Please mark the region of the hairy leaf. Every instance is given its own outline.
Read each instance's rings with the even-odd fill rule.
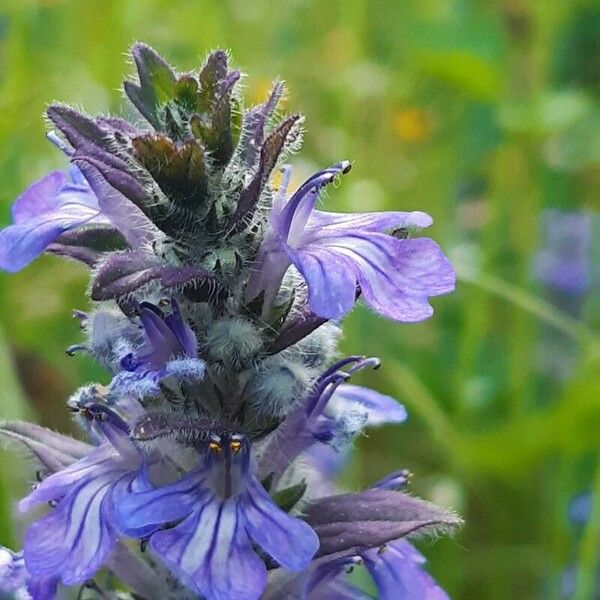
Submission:
[[[146,135],[133,139],[133,145],[138,159],[150,173],[163,192],[177,203],[191,210],[202,204],[206,197],[208,187],[204,161],[204,151],[198,143],[192,140],[177,145],[165,136],[155,135]]]
[[[127,252],[112,255],[99,268],[93,281],[91,295],[92,299],[98,301],[118,298],[133,292],[150,281],[157,280],[165,287],[183,286],[217,288],[217,283],[209,272],[202,268],[190,266],[173,266],[159,264],[155,257],[139,252]]]
[[[379,547],[387,542],[418,533],[448,532],[461,525],[461,519],[454,514],[425,501],[401,492],[385,490],[371,490],[359,493],[350,493],[318,499],[308,506],[305,518],[320,538],[320,555],[330,554],[358,547],[363,548]]]
[[[125,82],[124,87],[127,96],[143,116],[157,129],[161,129],[161,122],[159,116],[159,107],[173,98],[175,91],[175,75],[169,66],[156,51],[144,44],[139,43],[133,47],[132,52],[138,73],[139,86],[132,82]]]
[[[243,229],[244,224],[252,214],[257,204],[263,189],[271,174],[285,146],[294,136],[295,127],[302,118],[298,115],[293,115],[281,123],[267,138],[262,146],[258,171],[248,186],[241,193],[236,209],[229,222],[229,226],[232,232],[236,233]]]
[[[64,233],[52,244],[47,249],[51,253],[72,258],[85,263],[90,266],[94,266],[104,252],[122,250],[127,247],[127,243],[121,234],[113,226],[96,224],[98,225],[87,225]]]
[[[88,454],[92,447],[87,444],[32,423],[17,421],[1,421],[0,426],[0,438],[11,444],[21,444],[42,466],[49,474],[60,470]]]

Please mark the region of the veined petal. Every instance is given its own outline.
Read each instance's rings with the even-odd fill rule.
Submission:
[[[64,232],[90,221],[99,217],[99,208],[89,201],[89,196],[79,190],[64,192],[64,196],[57,202],[56,208],[10,226],[0,231],[0,268],[12,272],[18,271],[26,266],[38,256],[54,241]]]
[[[27,496],[19,502],[19,510],[24,513],[36,504],[61,499],[75,483],[102,475],[115,469],[114,459],[119,456],[111,444],[104,444],[92,452],[86,457],[77,461],[68,467],[51,475],[45,479]]]
[[[433,223],[433,219],[426,213],[419,211],[405,212],[393,211],[362,213],[343,213],[327,212],[315,210],[308,222],[301,243],[308,243],[312,239],[316,239],[330,235],[337,236],[344,230],[348,231],[375,232],[382,233],[401,228],[421,228],[428,227]]]
[[[109,473],[92,478],[87,478],[70,492],[58,505],[45,516],[32,524],[26,533],[24,553],[27,570],[33,577],[40,578],[60,577],[64,584],[69,585],[86,581],[101,567],[117,540],[117,534],[109,519],[107,495],[114,480],[114,475]]]
[[[158,532],[153,535],[150,542],[153,549],[182,580],[190,588],[208,600],[258,600],[263,593],[267,580],[266,567],[255,553],[243,525],[244,521],[243,516],[239,514],[238,498],[231,498],[222,502],[213,497],[210,501],[196,504],[198,508],[175,528]]]
[[[407,417],[407,412],[404,406],[393,398],[365,387],[348,384],[341,384],[336,390],[328,403],[328,410],[332,410],[334,414],[341,414],[354,404],[358,404],[366,411],[367,417],[366,426],[379,426],[384,424],[401,423],[405,421]]]
[[[16,199],[11,208],[12,217],[15,224],[19,224],[55,209],[57,204],[56,194],[66,182],[66,174],[62,171],[53,171],[32,185]]]
[[[379,314],[402,322],[413,322],[423,320],[431,316],[433,310],[428,301],[429,297],[447,293],[454,289],[455,277],[452,267],[437,244],[428,238],[398,239],[383,233],[354,231],[321,239],[298,250],[297,255],[320,255],[323,269],[333,255],[344,261],[361,288],[364,299]],[[319,297],[329,297],[331,305],[339,291],[325,289]],[[332,318],[341,317],[343,313],[336,314],[330,309],[327,317]],[[318,315],[319,310],[311,305]],[[311,288],[311,280],[306,280]],[[320,309],[326,308],[319,304]]]
[[[27,571],[22,552],[15,553],[0,545],[0,598],[10,598],[26,600],[51,600],[55,599],[57,583],[56,579],[45,579],[43,580],[32,578]]]
[[[449,600],[448,596],[422,567],[425,562],[424,557],[408,542],[404,540],[397,540],[386,545],[385,551],[381,552],[377,549],[371,549],[361,554],[367,568],[376,583],[379,593],[379,597],[383,600]]]
[[[283,567],[295,571],[302,570],[308,565],[320,546],[318,539],[312,528],[303,521],[289,515],[276,506],[271,498],[258,481],[253,478],[248,484],[248,496],[243,505],[244,516],[248,533],[255,542]]]
[[[354,304],[356,297],[356,277],[353,272],[352,265],[344,256],[328,248],[312,246],[296,251],[290,251],[290,255],[295,266],[302,274],[308,285],[308,298],[311,309],[320,316],[330,319],[338,319],[349,311]]]
[[[189,515],[199,498],[199,487],[204,478],[204,473],[197,471],[192,472],[185,477],[167,486],[155,488],[148,482],[146,471],[142,470],[138,476],[131,482],[120,482],[113,493],[114,507],[117,522],[120,530],[127,535],[134,537],[142,537],[154,532],[166,523],[175,522]]]

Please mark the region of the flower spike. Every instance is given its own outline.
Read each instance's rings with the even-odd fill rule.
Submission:
[[[408,417],[404,406],[391,397],[350,381],[359,371],[379,368],[379,359],[356,354],[337,360],[342,318],[361,298],[381,316],[408,323],[431,317],[430,298],[453,290],[454,270],[433,240],[412,236],[433,221],[423,212],[329,213],[317,206],[323,192],[352,169],[348,160],[317,172],[291,192],[291,166],[283,164],[301,145],[303,117],[276,114],[285,87],[277,80],[264,103],[245,109],[238,84],[243,77],[224,50],[211,51],[200,68],[178,73],[151,47],[136,43],[131,50],[137,75],[124,83],[126,97],[145,121],[132,123],[114,116],[88,116],[60,103],[49,106],[48,117],[56,129],[47,135],[71,165],[32,184],[12,205],[13,224],[0,231],[0,269],[18,272],[45,251],[84,263],[90,269],[89,310],[73,312],[81,329],[66,351],[75,361],[84,352],[108,371],[104,384],[87,384],[74,392],[66,404],[83,441],[25,422],[0,422],[0,439],[29,453],[36,462],[38,484],[19,503],[20,512],[31,514],[20,553],[0,547],[0,595],[52,600],[65,586],[91,590],[105,598],[204,598],[208,600],[315,600],[366,597],[345,578],[346,570],[366,568],[384,600],[447,600],[445,594],[423,568],[424,559],[405,538],[421,532],[451,533],[461,522],[455,514],[405,493],[411,474],[397,470],[362,492],[342,493],[334,482],[353,450],[353,440],[366,428],[403,423]],[[276,190],[271,176],[281,166],[282,182]]]

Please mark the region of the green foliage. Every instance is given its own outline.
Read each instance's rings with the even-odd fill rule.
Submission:
[[[464,0],[306,2],[145,0],[124,3],[117,0],[7,0],[0,9],[0,221],[7,222],[10,202],[33,180],[65,163],[44,137],[43,109],[54,99],[95,112],[123,114],[123,98],[119,87],[124,75],[122,56],[136,39],[146,42],[191,73],[177,76],[150,52],[143,53],[140,82],[128,84],[128,93],[143,116],[168,134],[187,126],[195,138],[177,149],[159,136],[140,138],[135,149],[140,157],[160,145],[166,161],[146,165],[161,187],[177,197],[172,182],[187,168],[184,198],[194,189],[199,203],[206,189],[204,158],[239,135],[238,97],[214,103],[217,64],[198,69],[199,58],[215,47],[230,48],[234,66],[252,74],[243,90],[247,105],[263,102],[276,76],[284,77],[290,94],[279,117],[296,110],[307,114],[304,153],[293,161],[296,171],[292,187],[319,167],[347,158],[353,160],[353,175],[325,201],[330,210],[425,210],[436,219],[431,234],[452,256],[460,276],[456,294],[435,300],[436,314],[428,323],[393,326],[358,308],[348,320],[344,351],[381,356],[383,367],[357,381],[395,396],[407,405],[411,417],[402,430],[378,431],[365,438],[342,480],[354,490],[371,483],[391,470],[406,467],[416,474],[411,487],[421,496],[456,509],[467,521],[458,537],[426,549],[432,571],[455,599],[560,598],[561,571],[569,564],[579,563],[578,598],[588,600],[599,560],[600,499],[597,495],[591,525],[578,532],[567,522],[567,505],[574,494],[593,486],[599,491],[600,348],[598,287],[585,297],[577,315],[557,307],[554,296],[532,279],[532,260],[539,247],[540,216],[544,209],[597,210],[599,172],[598,17],[592,2],[504,2]],[[77,324],[69,318],[72,307],[82,309],[85,269],[46,256],[18,275],[0,274],[0,382],[0,415],[15,416],[33,411],[44,424],[63,429],[70,427],[62,404],[75,387],[89,380],[108,381],[85,357],[67,358],[63,349],[80,340]],[[0,543],[12,542],[12,505],[19,493],[7,459],[0,470]],[[569,367],[561,379],[540,368],[546,357],[563,348]],[[593,260],[597,265],[600,249],[597,222]]]

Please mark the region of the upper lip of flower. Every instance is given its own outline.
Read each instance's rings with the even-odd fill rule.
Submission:
[[[144,330],[145,342],[133,353],[128,354],[120,360],[122,367],[128,371],[138,371],[155,372],[160,370],[169,359],[179,357],[197,358],[197,341],[194,333],[182,316],[176,299],[171,299],[171,314],[165,315],[162,310],[155,305],[145,301],[139,305],[140,319]]]

